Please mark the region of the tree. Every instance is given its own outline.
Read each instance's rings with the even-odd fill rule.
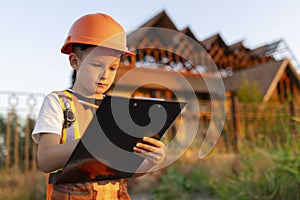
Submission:
[[[238,97],[240,102],[260,102],[262,99],[262,95],[258,84],[254,81],[249,81],[244,75],[243,77],[243,81],[241,87],[238,89],[237,94]]]

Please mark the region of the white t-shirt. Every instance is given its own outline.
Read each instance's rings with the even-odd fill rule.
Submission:
[[[38,144],[39,140],[40,133],[50,133],[57,134],[61,137],[62,126],[63,128],[64,118],[62,108],[58,95],[54,93],[49,93],[45,98],[41,107],[38,117],[37,116],[35,127],[32,133],[32,139]]]

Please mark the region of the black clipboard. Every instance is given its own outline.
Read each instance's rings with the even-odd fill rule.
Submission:
[[[160,139],[176,118],[180,113],[187,103],[176,101],[166,101],[161,99],[151,98],[130,98],[115,96],[105,96],[96,112],[91,122],[66,163],[63,169],[53,182],[55,184],[75,183],[80,182],[109,180],[132,177],[144,159],[133,153],[133,148],[137,142],[141,141],[144,136]],[[135,133],[135,135],[130,134]]]

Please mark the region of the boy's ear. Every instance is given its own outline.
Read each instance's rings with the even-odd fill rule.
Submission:
[[[78,56],[74,53],[70,53],[69,56],[69,60],[70,64],[74,70],[78,70],[79,68],[79,60]]]

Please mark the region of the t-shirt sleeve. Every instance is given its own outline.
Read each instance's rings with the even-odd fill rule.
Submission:
[[[49,93],[45,98],[41,107],[40,111],[36,120],[36,123],[34,129],[32,133],[32,139],[38,144],[39,140],[40,133],[49,133],[58,134],[60,137],[64,120],[62,108],[58,97],[56,93]]]

